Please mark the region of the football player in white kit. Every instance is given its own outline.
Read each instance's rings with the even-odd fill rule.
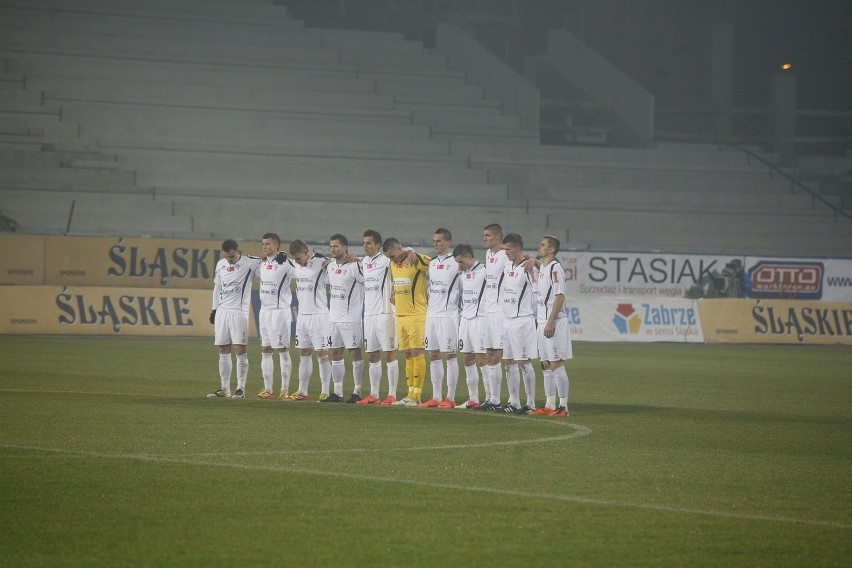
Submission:
[[[213,398],[231,396],[231,375],[233,367],[231,352],[233,346],[237,362],[237,388],[233,395],[238,398],[245,398],[245,388],[249,365],[246,350],[248,331],[249,311],[251,304],[251,284],[254,271],[262,260],[257,257],[242,254],[236,241],[229,239],[222,243],[223,257],[217,262],[214,273],[214,285],[210,321],[215,327],[214,345],[219,349],[219,361],[220,388],[207,396]]]
[[[506,257],[502,247],[503,233],[502,227],[495,223],[487,226],[483,229],[483,241],[486,248],[485,264],[486,274],[485,304],[487,361],[482,370],[486,401],[480,408],[484,410],[493,410],[500,406],[502,376],[501,363],[503,347],[502,341],[503,313],[498,301],[500,284],[506,262]]]
[[[286,400],[308,400],[308,386],[313,370],[312,352],[316,350],[321,386],[320,401],[328,396],[331,374],[331,364],[328,357],[328,311],[327,274],[324,268],[325,257],[312,253],[302,240],[293,240],[289,248],[290,256],[294,263],[298,308],[296,332],[296,343],[300,351],[299,376],[299,386],[297,391],[288,396]]]
[[[399,375],[399,368],[397,356],[398,346],[394,311],[392,302],[393,288],[389,258],[382,251],[382,237],[376,230],[366,230],[363,235],[363,246],[365,253],[360,262],[364,278],[364,328],[365,346],[369,363],[370,394],[358,401],[358,404],[379,404],[387,406],[395,402]],[[382,371],[381,354],[384,353],[388,379],[388,394],[383,402],[380,398],[380,391]]]
[[[538,246],[537,255],[541,265],[534,275],[537,285],[538,349],[543,368],[545,394],[548,400],[545,406],[533,412],[533,414],[560,417],[570,416],[567,406],[569,383],[569,379],[563,361],[573,358],[570,330],[567,317],[563,309],[565,296],[565,278],[564,271],[556,256],[559,251],[560,241],[555,237],[549,235],[544,237]]]
[[[274,233],[266,233],[261,237],[262,260],[254,272],[259,281],[259,293],[261,306],[258,318],[261,344],[261,368],[264,385],[263,390],[252,398],[259,399],[273,399],[274,369],[273,351],[277,351],[279,358],[281,382],[280,400],[284,400],[289,394],[292,365],[289,351],[292,320],[291,304],[292,294],[290,283],[295,269],[293,264],[280,249],[280,237]],[[277,262],[280,257],[284,262]]]
[[[500,288],[500,302],[505,316],[503,330],[503,350],[509,399],[508,403],[504,408],[504,412],[525,414],[535,410],[535,374],[530,360],[538,358],[537,348],[536,317],[537,310],[535,291],[531,275],[534,271],[526,267],[526,260],[522,253],[523,242],[520,235],[511,233],[503,238],[503,247],[506,254],[507,262]],[[522,371],[527,400],[526,406],[520,407],[520,375]]]
[[[433,234],[433,246],[436,253],[429,264],[429,283],[425,341],[430,360],[430,374],[433,391],[432,398],[421,403],[418,408],[426,408],[437,407],[444,403],[443,408],[454,408],[455,391],[458,383],[459,371],[456,353],[458,346],[459,304],[459,267],[451,252],[452,236],[448,229],[438,227]],[[444,361],[446,365],[447,397],[442,398],[444,376]]]
[[[343,402],[343,384],[345,372],[344,349],[349,351],[352,364],[354,387],[353,395],[345,402],[354,403],[360,400],[360,396],[363,373],[363,362],[361,354],[361,346],[363,338],[364,279],[360,262],[349,255],[347,238],[342,233],[330,236],[330,251],[332,258],[326,269],[330,291],[329,308],[329,344],[331,356],[333,391],[323,402]]]
[[[437,408],[476,408],[480,406],[479,391],[479,372],[487,364],[485,338],[487,334],[484,300],[486,285],[486,270],[484,264],[475,259],[471,245],[464,244],[454,247],[453,255],[458,264],[460,272],[461,315],[459,327],[459,350],[463,353],[468,393],[468,401],[456,407],[452,399],[445,400]]]

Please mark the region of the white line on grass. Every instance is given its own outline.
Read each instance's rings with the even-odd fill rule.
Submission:
[[[545,420],[520,416],[512,416],[513,420],[526,420],[540,424],[571,427],[574,431],[569,434],[564,435],[516,440],[489,442],[482,442],[467,444],[457,444],[405,447],[316,449],[304,450],[274,450],[255,452],[229,452],[195,453],[184,454],[184,457],[248,456],[253,455],[280,455],[346,453],[425,451],[438,451],[458,449],[472,449],[533,444],[568,440],[586,436],[593,432],[590,428],[577,424],[569,423],[555,419]],[[469,416],[502,416],[502,414],[489,412],[470,412]]]
[[[176,464],[249,470],[302,475],[320,476],[372,482],[397,483],[446,490],[454,490],[524,498],[541,499],[617,508],[650,510],[676,514],[695,515],[739,520],[762,521],[828,527],[847,530],[852,529],[850,524],[828,521],[743,513],[686,508],[664,505],[589,498],[579,496],[536,493],[504,489],[447,483],[442,483],[340,472],[281,466],[269,466],[220,462],[211,462],[174,457],[165,457],[142,454],[113,454],[98,452],[90,452],[19,445],[0,444],[0,448],[47,452],[85,458],[120,459],[157,463]]]

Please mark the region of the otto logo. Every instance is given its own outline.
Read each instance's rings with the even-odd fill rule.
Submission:
[[[751,281],[751,297],[794,297],[802,299],[820,299],[822,295],[822,283],[824,268],[823,263],[809,262],[795,262],[761,261],[749,270]]]
[[[642,318],[632,304],[618,304],[615,314],[612,321],[621,335],[631,334],[638,334],[642,324]]]

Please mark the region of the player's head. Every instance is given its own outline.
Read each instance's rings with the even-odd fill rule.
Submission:
[[[472,247],[467,244],[459,244],[453,250],[453,256],[462,270],[467,270],[475,264],[476,260],[474,257]]]
[[[400,263],[404,260],[405,252],[398,239],[391,237],[384,240],[382,247],[384,253],[394,262]]]
[[[508,259],[513,262],[517,261],[521,257],[521,253],[523,246],[523,241],[521,235],[514,233],[509,233],[502,240],[503,248]]]
[[[234,264],[238,260],[240,256],[239,246],[237,242],[233,239],[228,239],[222,242],[221,248],[223,252],[223,256],[230,264]]]
[[[274,233],[265,233],[261,239],[262,251],[263,255],[267,257],[274,256],[280,250],[280,237]]]
[[[343,235],[338,233],[331,236],[329,241],[330,255],[336,260],[341,260],[348,256],[348,239]]]
[[[307,262],[311,255],[310,251],[306,243],[302,240],[296,239],[290,243],[289,252],[290,257],[300,264],[304,266]]]
[[[537,248],[537,258],[542,259],[554,257],[559,252],[560,242],[557,238],[551,235],[546,235],[542,239]]]
[[[442,255],[446,254],[449,250],[452,243],[452,236],[450,230],[443,228],[439,228],[435,230],[433,237],[433,246],[437,254]]]
[[[381,236],[379,232],[368,228],[363,234],[363,247],[366,255],[371,257],[376,255],[381,248],[382,242]]]
[[[486,248],[493,250],[495,250],[500,247],[503,237],[503,232],[502,228],[499,224],[493,223],[486,226],[483,230],[483,241]]]

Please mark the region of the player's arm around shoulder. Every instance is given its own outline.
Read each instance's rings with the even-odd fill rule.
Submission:
[[[419,271],[424,272],[428,272],[431,260],[433,260],[428,256],[421,253],[417,253],[417,262],[414,263],[415,268]]]

